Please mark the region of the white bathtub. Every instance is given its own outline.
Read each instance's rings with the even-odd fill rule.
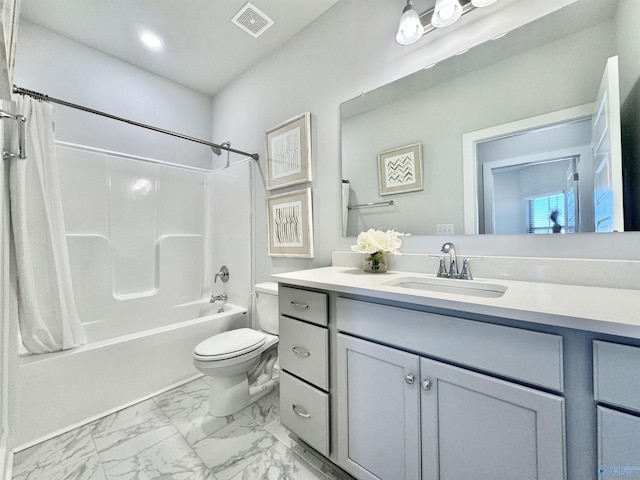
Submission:
[[[175,323],[103,340],[92,337],[91,325],[86,326],[90,343],[77,349],[51,354],[21,356],[16,380],[17,396],[15,420],[12,433],[13,447],[19,450],[69,429],[97,418],[201,375],[192,364],[192,353],[195,345],[209,336],[228,330],[248,326],[246,309],[229,304],[224,305],[224,313],[215,313],[221,305],[204,302],[180,309],[185,315],[184,319]],[[195,314],[200,316],[188,318]]]

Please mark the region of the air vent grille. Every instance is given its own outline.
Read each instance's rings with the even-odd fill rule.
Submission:
[[[275,23],[270,18],[248,1],[236,14],[230,21],[255,38],[257,38]]]

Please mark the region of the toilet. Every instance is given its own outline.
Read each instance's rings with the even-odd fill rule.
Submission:
[[[254,285],[254,291],[256,295],[255,324],[258,329],[244,328],[227,331],[213,336],[199,343],[195,348],[193,354],[193,365],[201,372],[210,377],[211,382],[209,404],[209,414],[218,417],[227,416],[237,412],[273,390],[277,384],[277,380],[273,378],[273,371],[278,355],[278,312],[277,283],[267,282]]]

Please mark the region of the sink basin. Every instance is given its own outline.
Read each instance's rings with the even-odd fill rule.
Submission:
[[[453,294],[491,298],[498,298],[503,296],[508,287],[503,285],[481,282],[473,280],[450,279],[444,278],[403,277],[383,283],[384,285],[417,290],[421,290]]]

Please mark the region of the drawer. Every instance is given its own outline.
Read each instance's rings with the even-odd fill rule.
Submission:
[[[287,427],[297,436],[325,456],[329,455],[329,395],[313,387],[285,372],[281,372],[280,389],[280,411],[281,423]]]
[[[445,360],[562,392],[563,388],[563,344],[561,336],[446,316],[346,299],[337,298],[337,327],[339,331],[440,359]]]
[[[322,326],[327,326],[327,296],[323,293],[308,291],[284,286],[280,285],[278,297],[280,314],[304,320]]]
[[[637,390],[640,383],[640,348],[608,342],[593,341],[594,396],[597,401],[627,408],[640,412],[640,395]]]
[[[280,316],[279,339],[280,346],[279,359],[281,369],[286,370],[324,390],[328,390],[328,329],[286,317]]]
[[[597,410],[598,466],[601,471],[601,479],[611,475],[611,478],[638,478],[640,474],[640,417],[598,406]]]

